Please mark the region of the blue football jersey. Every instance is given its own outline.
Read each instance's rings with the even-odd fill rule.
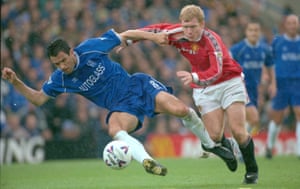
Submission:
[[[276,36],[273,41],[272,44],[272,51],[274,60],[276,77],[279,78],[300,78],[300,38],[299,34],[294,40],[290,38],[285,35],[280,35],[282,36]]]
[[[242,66],[244,75],[245,75],[245,81],[247,86],[249,86],[256,87],[259,83],[260,85],[263,64],[264,65],[268,67],[269,67],[273,65],[271,50],[269,46],[265,43],[260,41],[259,43],[254,46],[252,45],[245,39],[234,45],[230,48],[230,52],[233,58]]]
[[[121,43],[119,35],[113,30],[109,30],[101,36],[96,38],[91,38],[84,41],[76,47],[74,48],[74,52],[77,58],[77,64],[74,70],[71,74],[66,74],[58,69],[54,71],[48,80],[43,85],[42,89],[49,97],[55,97],[62,93],[76,93],[85,97],[99,106],[108,109],[116,103],[118,99],[122,98],[127,92],[128,86],[130,75],[121,67],[119,63],[112,61],[108,56],[110,51]]]

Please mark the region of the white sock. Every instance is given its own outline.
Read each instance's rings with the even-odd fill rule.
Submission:
[[[297,148],[296,146],[297,151],[297,155],[300,156],[300,120],[298,123],[297,121],[296,128],[296,134]]]
[[[267,143],[267,148],[269,149],[273,149],[274,146],[278,135],[280,130],[280,126],[278,125],[273,121],[272,120],[269,124],[268,130]]]
[[[142,164],[144,159],[153,159],[146,151],[143,145],[137,140],[128,134],[126,131],[122,130],[118,132],[114,137],[115,140],[119,140],[124,141],[130,146],[132,150],[132,154],[133,158],[134,159]]]
[[[189,114],[183,118],[182,119],[184,126],[193,132],[200,140],[203,145],[207,148],[212,148],[215,146],[215,142],[211,139],[207,131],[204,126],[203,122],[192,108],[189,108]]]

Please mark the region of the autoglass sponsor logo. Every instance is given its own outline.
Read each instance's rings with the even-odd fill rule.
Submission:
[[[90,89],[99,79],[102,74],[103,76],[104,70],[105,72],[105,67],[101,64],[99,64],[96,68],[91,75],[89,75],[87,79],[85,81],[79,88],[81,91],[86,91]]]
[[[297,53],[283,53],[282,56],[282,60],[287,61],[300,61],[300,52],[299,54]]]

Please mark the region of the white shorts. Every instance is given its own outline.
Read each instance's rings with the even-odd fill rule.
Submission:
[[[243,79],[241,77],[237,77],[232,79],[231,79],[221,83],[203,88],[197,88],[193,89],[193,98],[196,106],[200,106],[201,108],[200,112],[202,116],[203,115],[212,111],[219,108],[225,109],[229,107],[232,103],[237,102],[243,102],[246,104],[248,101],[248,96],[245,87]]]

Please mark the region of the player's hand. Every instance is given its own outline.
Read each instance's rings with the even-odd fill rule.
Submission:
[[[177,77],[179,77],[183,83],[184,85],[188,85],[192,83],[193,80],[192,75],[190,72],[184,71],[179,71],[175,74],[177,74]]]
[[[156,33],[155,36],[154,42],[160,45],[167,45],[168,43],[168,34],[164,32],[159,32],[161,33]]]
[[[115,51],[116,51],[117,54],[121,52],[120,51],[124,49],[126,47],[124,46],[118,46]]]
[[[10,82],[10,83],[14,84],[17,79],[16,73],[11,69],[6,67],[2,70],[2,78]]]
[[[270,98],[271,98],[275,97],[277,90],[276,83],[274,82],[275,83],[271,83],[268,88],[268,92],[270,96]]]

